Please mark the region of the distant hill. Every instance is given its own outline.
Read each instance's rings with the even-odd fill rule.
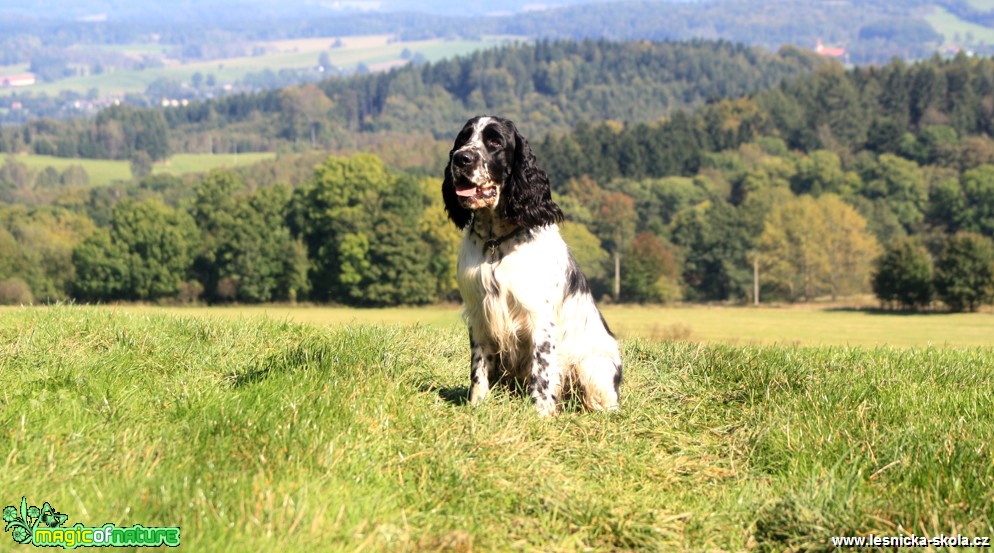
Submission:
[[[342,38],[377,35],[392,43],[438,40],[432,61],[467,51],[466,44],[482,44],[509,39],[527,41],[547,39],[639,41],[721,40],[778,51],[784,44],[809,49],[848,65],[885,64],[894,58],[916,60],[963,51],[971,55],[994,55],[994,5],[973,0],[837,0],[812,2],[808,0],[628,0],[620,1],[554,0],[538,3],[514,0],[496,6],[480,1],[435,0],[428,2],[359,0],[328,2],[314,0],[292,3],[265,0],[194,2],[82,0],[66,7],[54,0],[29,3],[0,0],[0,76],[21,76],[30,71],[39,84],[16,89],[18,106],[2,97],[13,95],[14,88],[0,93],[0,122],[18,124],[31,117],[74,117],[88,112],[78,106],[105,105],[118,101],[140,106],[158,104],[164,99],[213,97],[246,90],[271,89],[317,80],[329,73],[315,73],[318,53],[273,69],[266,60],[277,41],[321,40],[328,55]],[[332,69],[346,75],[359,68],[377,70],[395,63],[425,61],[425,56],[413,51],[409,57],[385,59],[382,55],[358,65],[355,61]],[[121,81],[136,82],[120,71],[144,71],[143,90],[122,92]],[[223,82],[202,88],[193,77],[209,82],[212,72]],[[231,80],[220,74],[221,67],[236,76]],[[66,81],[86,77],[83,85]]]
[[[69,157],[128,158],[153,143],[156,151],[146,151],[155,160],[169,153],[161,146],[167,134],[172,152],[203,151],[233,151],[270,151],[293,146],[333,149],[360,147],[371,137],[403,136],[406,144],[415,136],[446,140],[468,117],[482,113],[499,113],[522,122],[522,130],[534,138],[555,130],[564,131],[581,122],[615,121],[621,123],[654,122],[676,111],[714,100],[770,88],[828,62],[812,53],[788,47],[776,53],[726,42],[698,41],[683,43],[641,41],[625,43],[590,41],[543,41],[505,46],[435,63],[400,68],[384,73],[330,79],[316,85],[252,94],[242,94],[160,110],[105,110],[93,121],[31,121],[25,131],[6,127],[0,141],[0,151],[25,151]]]
[[[65,8],[53,0],[29,3],[0,0],[0,29],[12,39],[27,33],[41,37],[43,46],[59,43],[118,43],[153,34],[168,44],[190,44],[220,31],[245,40],[270,40],[321,36],[393,33],[404,39],[449,37],[474,38],[484,34],[501,34],[540,38],[636,40],[722,39],[775,49],[787,44],[814,49],[817,42],[845,50],[845,61],[856,63],[885,63],[895,56],[907,59],[928,57],[939,48],[957,46],[983,53],[994,51],[994,41],[987,34],[994,14],[967,0],[840,0],[813,2],[806,0],[708,0],[704,1],[630,0],[612,2],[581,0],[551,0],[539,3],[513,0],[496,5],[480,1],[433,0],[429,2],[360,0],[328,3],[314,0],[290,4],[266,0],[194,2],[190,0],[129,2],[118,0],[84,0]],[[6,47],[17,52],[18,43]]]
[[[617,3],[603,3],[510,17],[494,21],[498,26],[494,31],[537,37],[574,38],[596,37],[617,40],[654,39],[684,40],[693,38],[722,39],[775,49],[788,44],[814,49],[818,41],[845,49],[844,61],[854,63],[888,62],[894,55],[905,59],[929,57],[938,47],[943,39],[926,20],[938,5],[951,2],[923,0],[838,0],[829,2],[804,0],[716,0],[688,3],[663,2],[656,0],[637,0]]]

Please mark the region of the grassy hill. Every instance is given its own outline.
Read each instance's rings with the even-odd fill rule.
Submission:
[[[971,536],[993,534],[991,444],[994,440],[992,350],[741,347],[627,340],[622,346],[626,366],[622,411],[607,415],[566,411],[554,419],[540,420],[523,399],[499,393],[477,409],[463,404],[467,355],[464,332],[418,326],[348,326],[332,329],[276,322],[122,314],[96,308],[62,307],[0,312],[0,409],[3,505],[49,503],[75,523],[182,527],[182,545],[202,552],[289,549],[408,551],[538,549],[547,551],[602,550],[831,550],[832,535],[961,534]]]

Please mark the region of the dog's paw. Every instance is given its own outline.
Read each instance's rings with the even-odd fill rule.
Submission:
[[[556,414],[557,407],[554,401],[546,399],[540,399],[535,401],[535,409],[539,416],[544,417],[550,417]]]

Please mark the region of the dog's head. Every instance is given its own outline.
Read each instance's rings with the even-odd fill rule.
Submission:
[[[453,222],[461,229],[468,224],[474,211],[484,209],[492,210],[498,216],[518,226],[526,228],[545,225],[561,221],[564,215],[552,200],[548,177],[535,163],[535,159],[527,142],[510,120],[493,116],[481,116],[469,120],[457,136],[450,154],[442,188],[446,209]]]

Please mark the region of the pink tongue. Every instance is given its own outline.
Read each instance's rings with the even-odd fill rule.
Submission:
[[[456,194],[459,196],[475,196],[477,191],[475,187],[471,187],[463,189],[456,188]]]

